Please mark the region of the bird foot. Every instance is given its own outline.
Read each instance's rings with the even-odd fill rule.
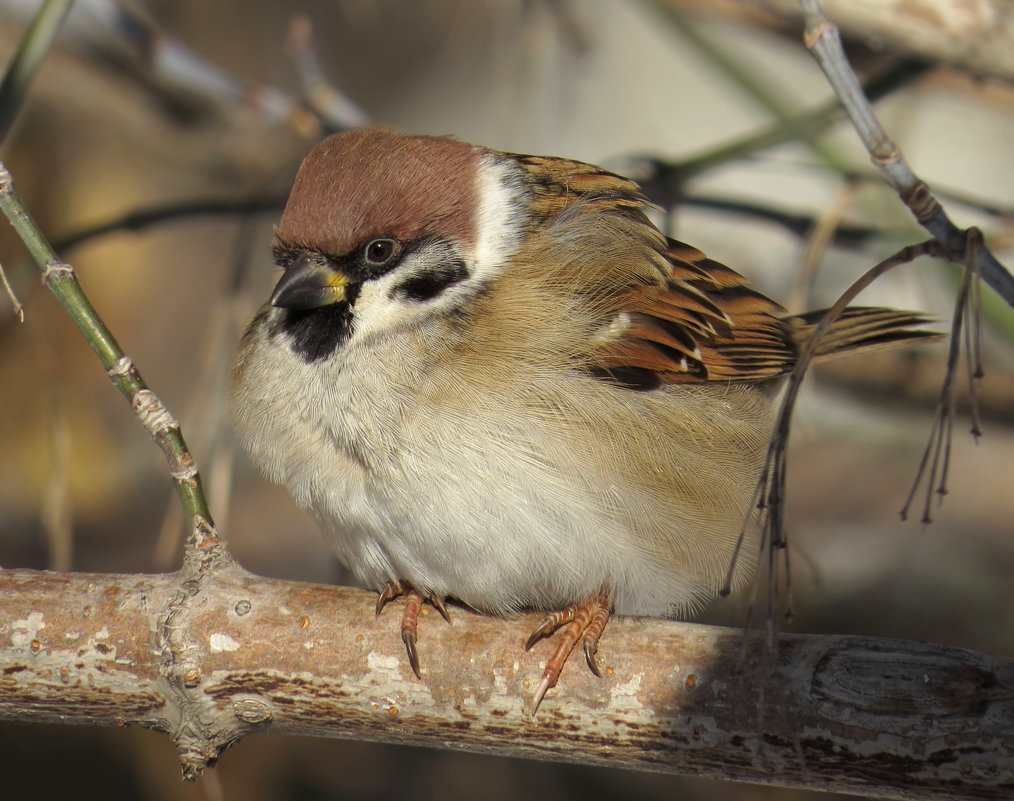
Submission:
[[[548,615],[533,631],[526,644],[526,650],[530,650],[539,640],[550,635],[563,625],[567,625],[553,654],[547,662],[542,679],[534,696],[531,713],[534,717],[547,691],[556,685],[565,664],[579,639],[583,639],[583,647],[588,666],[595,675],[602,677],[596,658],[599,639],[610,617],[610,600],[608,591],[603,590],[600,594],[585,602]]]
[[[438,595],[425,596],[408,582],[391,580],[387,582],[380,591],[376,607],[376,613],[378,617],[387,603],[397,597],[407,596],[401,622],[401,635],[406,648],[411,667],[416,677],[421,679],[420,666],[416,644],[418,637],[418,618],[423,602],[428,600],[431,604],[450,625],[451,620],[443,597]]]

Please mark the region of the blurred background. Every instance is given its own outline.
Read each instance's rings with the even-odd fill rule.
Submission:
[[[148,382],[179,418],[204,475],[217,521],[242,565],[265,576],[317,582],[342,581],[342,573],[309,518],[234,451],[222,395],[235,341],[278,275],[270,260],[271,228],[302,155],[328,130],[375,122],[414,133],[446,133],[504,150],[568,156],[598,163],[640,179],[666,211],[659,224],[751,278],[754,285],[795,311],[826,306],[863,271],[902,246],[925,238],[896,197],[879,181],[850,128],[822,109],[832,98],[823,76],[801,44],[801,22],[777,2],[637,2],[633,0],[235,0],[128,3],[78,0],[0,152],[34,216],[76,269],[85,291]],[[968,433],[967,388],[962,389],[946,500],[922,526],[922,491],[906,524],[898,520],[928,438],[946,354],[945,345],[837,363],[809,378],[796,421],[789,461],[788,513],[795,615],[787,630],[895,636],[1014,655],[1014,497],[1014,315],[985,290],[985,371],[980,401],[985,436],[976,444]],[[0,226],[0,260],[26,312],[23,324],[0,302],[0,566],[153,573],[175,569],[181,554],[182,522],[161,457],[4,224]],[[173,747],[163,735],[137,731],[16,726],[0,724],[0,773],[11,792],[149,799],[264,799],[482,798],[807,799],[816,793],[350,742],[259,736],[245,739],[196,785],[182,785]],[[1014,87],[990,48],[1007,33],[1009,4],[984,0],[959,16],[848,18],[844,33],[859,77],[875,81],[881,120],[960,225],[980,225],[1001,262],[1014,264]],[[960,273],[951,266],[924,261],[894,271],[863,294],[862,303],[924,310],[948,322]],[[7,63],[38,2],[0,0],[0,63]],[[716,602],[701,619],[725,625],[745,624],[749,597]],[[780,144],[762,150],[752,140],[770,132]],[[938,38],[911,41],[920,24]],[[827,122],[819,137],[804,114]]]

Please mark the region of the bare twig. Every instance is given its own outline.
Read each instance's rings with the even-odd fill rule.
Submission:
[[[952,223],[926,185],[916,177],[893,142],[886,137],[844,56],[838,31],[823,14],[817,0],[799,0],[807,20],[805,39],[842,101],[858,133],[881,172],[924,227],[934,235],[936,239],[906,248],[872,268],[842,295],[817,326],[801,352],[782,401],[756,497],[763,512],[762,548],[767,548],[769,564],[768,591],[768,622],[773,625],[779,581],[775,550],[780,549],[785,553],[784,568],[788,572],[784,510],[787,446],[791,417],[802,379],[822,336],[857,294],[886,271],[921,255],[933,255],[964,264],[965,275],[954,318],[948,370],[943,386],[931,438],[903,513],[903,517],[924,474],[929,476],[924,520],[929,521],[930,498],[935,486],[941,496],[945,493],[954,413],[953,383],[962,342],[967,343],[973,409],[975,405],[975,379],[981,376],[979,303],[976,284],[980,275],[986,277],[985,263],[991,265],[988,282],[1008,304],[1014,306],[1014,278],[987,250],[977,229],[960,230]],[[973,434],[978,435],[978,413],[973,411]],[[752,515],[745,523],[740,542],[753,521]]]
[[[7,278],[6,273],[1,263],[0,266],[0,281],[8,297],[11,302],[14,314],[18,317],[19,322],[24,322],[24,308],[17,297]]]
[[[844,53],[838,29],[822,11],[818,0],[799,0],[806,22],[804,41],[821,67],[842,103],[857,133],[871,156],[873,163],[911,211],[919,223],[945,246],[953,258],[962,258],[967,251],[967,231],[955,225],[926,185],[916,176],[899,150],[880,125]],[[985,246],[981,248],[979,269],[982,277],[1010,307],[1014,307],[1014,277]]]
[[[797,122],[801,120],[780,93],[737,58],[730,48],[720,46],[688,20],[685,14],[667,3],[656,0],[649,5],[659,17],[673,27],[679,34],[690,42],[707,60],[709,64],[717,68],[727,80],[782,124],[791,121]],[[837,172],[849,172],[849,166],[846,160],[830,146],[819,141],[814,134],[803,139],[814,154],[826,165]],[[830,113],[820,123],[830,123]],[[815,129],[803,124],[803,129],[809,132]]]
[[[196,465],[185,443],[178,423],[161,401],[147,386],[130,358],[123,351],[85,295],[70,264],[61,261],[24,206],[6,166],[0,162],[0,208],[29,251],[42,273],[43,281],[68,313],[98,357],[112,381],[128,400],[137,417],[163,450],[169,465],[169,470],[181,500],[190,531],[202,521],[211,526],[211,518]]]
[[[965,351],[970,403],[971,432],[977,439],[981,434],[981,422],[979,416],[975,383],[983,374],[981,362],[981,299],[979,294],[978,255],[982,246],[981,235],[973,228],[968,239],[970,249],[966,259],[966,267],[955,305],[946,372],[942,384],[929,440],[910,492],[900,513],[903,520],[907,519],[910,506],[923,479],[927,481],[921,521],[925,524],[932,522],[931,510],[933,493],[937,494],[941,501],[946,494],[956,402],[955,383],[961,351]]]
[[[974,77],[991,76],[1007,81],[1014,80],[1014,20],[1008,0],[913,0],[909,2],[886,2],[882,0],[823,0],[823,5],[853,41],[868,42],[875,51],[910,52],[935,63],[969,71]],[[790,24],[801,15],[797,0],[713,0],[705,4],[698,0],[668,0],[692,13],[727,16],[738,13],[751,22],[764,22],[781,27]]]
[[[45,0],[41,6],[21,39],[17,50],[0,83],[0,143],[6,138],[33,78],[44,60],[74,0]]]
[[[670,196],[678,200],[682,198],[682,186],[692,177],[738,158],[745,158],[763,150],[791,141],[811,141],[842,118],[842,103],[836,99],[814,109],[777,121],[767,128],[675,163],[652,159],[642,159],[654,166],[660,186],[668,186]],[[870,98],[880,98],[917,79],[930,68],[922,61],[906,60],[893,65],[882,73],[868,79],[864,87]],[[663,205],[673,205],[671,201]]]
[[[371,118],[366,112],[324,77],[314,44],[312,24],[308,15],[300,14],[293,17],[287,42],[287,50],[295,62],[301,79],[304,99],[313,111],[319,116],[330,131],[336,132],[370,124]]]
[[[948,254],[943,246],[934,239],[907,247],[871,268],[845,291],[823,317],[802,348],[787,384],[774,426],[774,431],[755,496],[758,508],[763,510],[763,533],[760,547],[767,550],[769,562],[769,621],[774,620],[775,596],[778,590],[776,551],[782,551],[787,566],[788,541],[784,523],[784,507],[787,467],[787,449],[792,417],[796,400],[805,375],[824,335],[852,301],[878,278],[891,269],[925,255],[944,257]],[[731,561],[723,594],[728,594],[736,562],[736,557]],[[745,542],[747,530],[755,522],[752,514],[745,523],[740,536],[740,543]]]
[[[827,249],[834,238],[836,230],[841,226],[843,217],[855,198],[855,182],[848,182],[837,191],[831,202],[817,220],[807,235],[804,244],[799,275],[787,304],[788,310],[800,313],[811,308],[809,301],[812,288]]]
[[[175,221],[201,217],[228,216],[245,216],[280,212],[285,203],[285,197],[257,199],[228,199],[196,200],[137,210],[109,221],[77,232],[55,241],[54,250],[61,253],[93,239],[122,230],[137,232],[149,227]]]

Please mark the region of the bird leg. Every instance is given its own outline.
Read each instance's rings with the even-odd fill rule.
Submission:
[[[431,604],[450,625],[451,620],[442,596],[436,595],[425,596],[408,582],[389,580],[380,591],[376,607],[376,615],[380,615],[384,607],[390,600],[403,595],[407,596],[406,602],[401,622],[401,635],[406,648],[410,664],[416,677],[421,679],[420,666],[416,645],[419,612],[424,601],[428,600]]]
[[[537,641],[552,634],[556,629],[567,624],[555,651],[547,662],[542,679],[535,693],[532,709],[533,717],[547,691],[556,685],[564,665],[579,640],[583,638],[583,647],[589,668],[597,676],[602,677],[596,659],[599,639],[609,619],[611,603],[608,590],[604,590],[595,597],[585,602],[548,615],[535,629],[526,643],[526,650],[530,650]]]

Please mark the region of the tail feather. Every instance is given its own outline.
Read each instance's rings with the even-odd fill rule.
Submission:
[[[815,358],[824,359],[845,354],[875,350],[909,342],[928,342],[942,340],[946,335],[914,327],[933,323],[933,319],[915,312],[872,307],[848,307],[824,335],[816,349]],[[800,345],[807,342],[828,310],[820,310],[793,316],[787,320],[792,327],[792,338]]]

